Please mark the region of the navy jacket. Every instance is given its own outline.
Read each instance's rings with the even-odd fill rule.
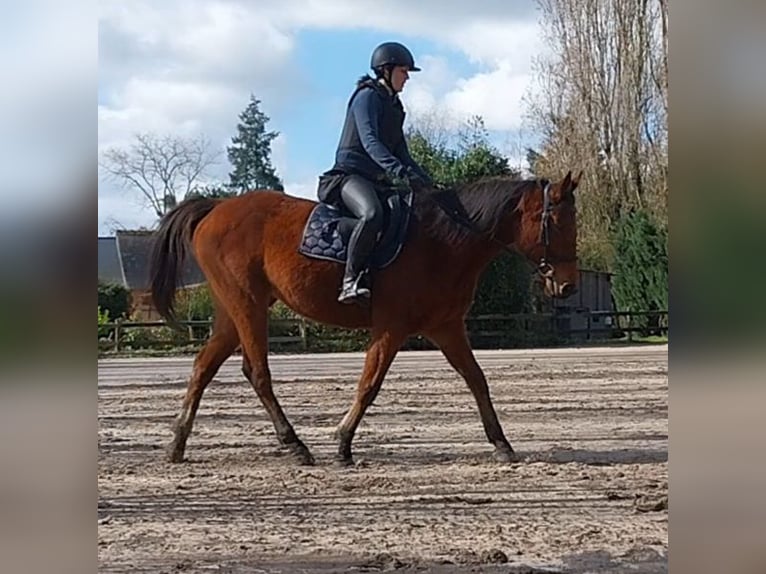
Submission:
[[[400,100],[377,81],[368,76],[360,80],[348,106],[346,116],[337,151],[334,169],[349,173],[355,173],[373,180],[380,180],[388,177],[407,178],[408,167],[428,184],[432,184],[431,179],[410,155],[403,132],[405,113]]]

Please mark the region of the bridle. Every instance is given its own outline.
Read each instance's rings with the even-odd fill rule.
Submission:
[[[554,206],[551,200],[551,182],[546,179],[540,179],[543,190],[543,207],[541,217],[541,224],[539,236],[539,241],[543,246],[543,254],[537,266],[537,272],[543,279],[552,280],[555,273],[555,268],[548,260],[548,248],[550,244],[550,219]],[[452,220],[480,236],[486,236],[508,253],[515,254],[514,250],[493,235],[488,235],[486,231],[478,229],[475,224],[458,211],[456,207],[447,205],[438,199],[438,194],[430,193],[428,195],[433,200],[449,215]]]
[[[555,270],[552,264],[548,262],[547,258],[550,241],[550,217],[553,210],[553,206],[550,197],[551,182],[547,180],[542,180],[543,186],[543,208],[541,218],[541,225],[539,239],[539,243],[543,243],[543,254],[537,268],[538,273],[544,278],[549,279],[553,278]]]

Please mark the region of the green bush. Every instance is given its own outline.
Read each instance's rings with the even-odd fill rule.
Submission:
[[[328,351],[332,352],[353,351],[365,351],[369,343],[369,333],[364,329],[354,330],[342,329],[312,321],[306,320],[305,325],[308,348],[313,352]],[[270,310],[270,325],[269,332],[271,336],[295,336],[299,334],[296,328],[289,325],[286,321],[293,320],[301,320],[300,316],[281,302],[276,302]]]
[[[203,284],[193,287],[180,289],[176,292],[174,304],[175,313],[179,321],[209,321],[214,317],[215,313],[212,296],[208,284]],[[194,326],[191,331],[193,339],[202,340],[207,338],[209,331],[208,327],[204,326]]]
[[[480,280],[470,312],[471,316],[490,314],[506,314],[522,313],[529,310],[531,294],[530,284],[532,276],[529,267],[521,256],[515,254],[511,255],[506,253],[495,259],[485,270]]]
[[[111,320],[127,317],[130,310],[130,293],[127,288],[121,285],[112,283],[106,283],[98,281],[98,307],[108,314]]]
[[[208,320],[214,316],[214,308],[212,296],[207,284],[180,290],[176,293],[175,308],[177,317],[181,320],[192,321],[204,321]]]
[[[147,327],[134,328],[124,328],[120,338],[121,348],[124,350],[172,348],[183,346],[189,342],[189,338],[187,333],[178,331],[167,326],[146,328]]]

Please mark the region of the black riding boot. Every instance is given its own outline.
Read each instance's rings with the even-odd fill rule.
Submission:
[[[383,214],[381,204],[374,186],[370,181],[358,175],[351,175],[344,182],[341,188],[341,199],[348,210],[357,220],[349,239],[346,269],[341,291],[338,300],[344,303],[353,302],[358,299],[365,299],[370,297],[370,292],[368,264],[383,222]]]
[[[338,301],[344,303],[350,303],[360,299],[369,299],[370,293],[368,261],[374,247],[377,236],[377,226],[366,220],[360,219],[356,225],[350,237],[349,242],[345,272],[340,295]]]

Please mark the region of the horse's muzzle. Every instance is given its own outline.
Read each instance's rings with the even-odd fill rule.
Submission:
[[[543,258],[538,265],[537,271],[543,283],[543,288],[546,295],[550,297],[559,298],[566,298],[576,293],[577,289],[576,282],[569,280],[573,275],[570,269],[565,269],[568,273],[557,272],[556,268]],[[562,281],[557,281],[557,275]],[[576,266],[572,266],[572,269],[576,270]]]
[[[575,284],[570,282],[565,282],[559,283],[551,276],[543,277],[544,291],[547,296],[562,299],[569,297],[577,293],[577,288]]]

